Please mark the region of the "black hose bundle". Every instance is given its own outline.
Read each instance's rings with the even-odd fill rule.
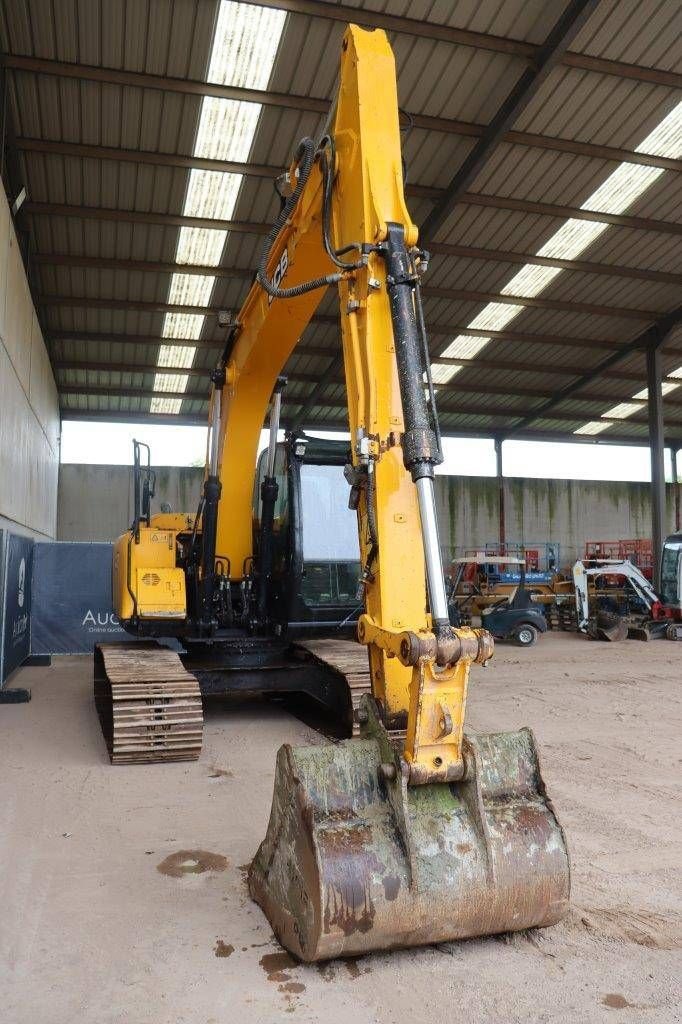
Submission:
[[[331,213],[333,184],[335,175],[336,157],[336,150],[333,136],[327,135],[322,138],[320,145],[320,160],[323,182],[322,232],[324,248],[331,261],[342,270],[356,270],[366,265],[368,257],[364,256],[354,262],[345,262],[340,257],[354,250],[361,250],[361,246],[357,243],[352,243],[338,250],[333,247],[331,240]]]
[[[295,298],[316,289],[336,284],[343,279],[345,272],[356,270],[366,265],[367,257],[362,255],[355,262],[345,262],[340,257],[354,250],[362,251],[359,243],[354,243],[336,251],[331,242],[331,217],[332,195],[336,161],[335,145],[332,136],[328,135],[321,140],[319,151],[323,183],[322,232],[324,249],[332,263],[338,267],[340,272],[326,275],[290,288],[280,288],[268,278],[267,269],[272,247],[279,233],[297,204],[310,174],[316,155],[315,142],[307,136],[300,141],[296,154],[298,165],[298,180],[290,196],[285,199],[277,188],[282,204],[280,212],[265,240],[257,273],[257,281],[272,298]]]
[[[371,573],[373,564],[378,555],[379,547],[376,513],[376,484],[374,472],[374,466],[368,466],[366,497],[367,523],[370,540],[370,549],[365,567],[368,574]]]
[[[343,274],[337,273],[323,276],[290,288],[279,288],[268,278],[267,269],[272,247],[280,231],[285,224],[290,214],[296,206],[307,181],[314,162],[316,149],[314,141],[306,136],[299,144],[296,156],[298,164],[298,180],[290,196],[288,197],[265,240],[257,272],[257,279],[262,288],[273,298],[295,298],[314,290],[336,284],[341,280]]]

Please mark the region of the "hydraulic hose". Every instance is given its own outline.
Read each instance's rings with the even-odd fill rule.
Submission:
[[[367,257],[363,256],[355,262],[345,262],[340,257],[354,250],[362,249],[356,242],[337,250],[333,246],[331,240],[331,216],[332,194],[336,161],[336,149],[333,137],[327,134],[322,140],[320,146],[320,162],[323,180],[323,195],[322,228],[323,242],[325,250],[330,259],[335,265],[343,270],[356,270],[366,265]]]
[[[309,177],[314,162],[316,149],[314,141],[308,137],[300,141],[296,156],[298,163],[298,179],[295,187],[280,211],[265,240],[257,272],[257,279],[262,288],[273,298],[296,298],[317,289],[336,284],[343,278],[341,273],[328,274],[289,288],[279,288],[268,278],[267,267],[273,246],[281,229],[286,223],[290,214],[295,208]]]
[[[367,561],[367,568],[370,569],[378,553],[378,536],[376,514],[376,483],[374,473],[374,467],[370,465],[368,468],[366,497],[367,517],[367,522],[371,545]]]

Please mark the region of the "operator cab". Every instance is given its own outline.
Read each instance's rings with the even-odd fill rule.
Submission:
[[[293,637],[304,629],[307,635],[318,630],[340,630],[343,636],[354,632],[361,606],[358,590],[360,560],[356,514],[348,506],[348,484],[344,476],[344,467],[350,460],[350,443],[299,434],[278,443],[274,464],[278,490],[273,523],[272,550],[272,585],[270,593],[270,619],[280,621]],[[252,498],[254,554],[258,563],[261,531],[261,488],[267,469],[267,448],[259,455]]]

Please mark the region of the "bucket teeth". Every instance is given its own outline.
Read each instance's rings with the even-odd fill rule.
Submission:
[[[250,893],[263,909],[280,943],[301,960],[314,961],[404,946],[419,945],[553,924],[560,920],[568,908],[570,876],[566,841],[543,784],[534,739],[529,729],[516,732],[465,737],[466,777],[460,782],[407,787],[403,773],[386,772],[385,746],[376,737],[313,747],[282,747],[278,753],[272,809],[267,833],[248,874]]]

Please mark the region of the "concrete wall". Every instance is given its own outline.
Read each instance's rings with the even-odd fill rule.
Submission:
[[[651,537],[649,487],[645,484],[508,478],[504,481],[507,541],[528,543],[551,541],[561,544],[561,561],[565,566],[583,554],[585,540]],[[128,526],[132,518],[132,475],[130,467],[114,466],[62,465],[60,469],[58,538],[62,540],[112,540]],[[436,487],[443,547],[462,549],[497,542],[499,527],[499,489],[495,478],[437,476]],[[157,509],[161,501],[168,501],[175,511],[193,511],[197,506],[203,471],[195,468],[162,468],[157,470],[157,492],[154,505]],[[672,488],[668,486],[668,531],[674,530],[674,505]]]
[[[115,539],[130,525],[133,515],[133,484],[131,467],[71,464],[62,464],[59,469],[58,540],[106,541]],[[159,510],[161,502],[168,502],[174,511],[196,511],[204,469],[172,467],[156,468],[156,492],[152,509]]]
[[[60,421],[58,395],[47,352],[30,294],[4,191],[0,188],[0,526],[17,533],[52,538],[56,532]]]
[[[560,543],[560,562],[565,566],[584,554],[585,541],[651,537],[650,489],[647,483],[504,478],[505,534],[508,542],[520,542],[528,545],[550,541]],[[499,536],[499,486],[495,478],[453,477],[436,477],[442,543],[460,549],[497,541]],[[672,484],[667,486],[667,532],[675,530],[674,494]]]

